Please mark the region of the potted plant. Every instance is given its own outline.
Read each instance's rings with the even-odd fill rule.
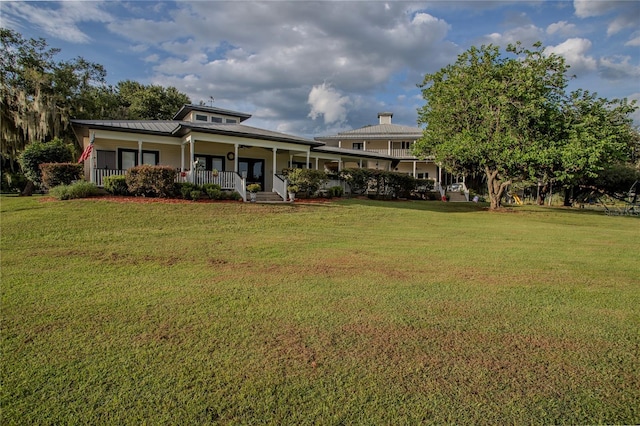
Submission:
[[[247,187],[248,192],[249,190],[250,196],[250,201],[255,203],[256,199],[256,193],[261,190],[261,185],[257,183],[253,183],[255,184],[249,184]]]
[[[219,171],[218,170],[214,168],[211,172],[213,178],[218,177],[219,173]]]
[[[295,196],[298,191],[299,191],[299,187],[296,185],[289,185],[288,188],[288,193],[290,201],[292,202],[295,200]]]

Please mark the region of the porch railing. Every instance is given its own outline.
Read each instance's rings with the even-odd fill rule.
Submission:
[[[283,200],[287,200],[288,193],[287,192],[288,186],[288,182],[287,178],[283,175],[278,174],[274,174],[273,185],[273,191],[277,193]]]
[[[113,169],[94,169],[94,175],[92,181],[99,187],[104,187],[104,178],[106,177],[118,175],[125,175],[126,170]]]

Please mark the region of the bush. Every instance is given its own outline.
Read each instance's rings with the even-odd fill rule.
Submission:
[[[176,171],[173,167],[167,166],[160,166],[140,165],[132,168],[128,170],[125,176],[128,189],[132,194],[145,196],[167,198],[173,196],[175,185]]]
[[[42,174],[39,166],[43,163],[64,163],[73,161],[73,147],[64,143],[61,139],[56,138],[51,141],[46,143],[37,142],[33,142],[28,145],[21,154],[19,158],[19,162],[25,177],[37,186],[42,185]]]
[[[295,169],[288,173],[288,179],[291,185],[297,186],[302,194],[308,196],[312,196],[319,190],[320,186],[329,179],[324,171],[312,169]]]
[[[332,197],[342,197],[344,192],[343,188],[340,186],[333,186],[329,188],[329,196]]]
[[[360,195],[364,194],[367,190],[369,186],[369,181],[372,175],[372,170],[368,169],[358,168],[353,168],[351,169],[343,169],[340,173],[340,178],[346,181],[350,186],[352,193],[356,195]]]
[[[27,181],[24,175],[20,172],[13,172],[4,169],[0,170],[1,176],[0,192],[7,192],[11,193],[22,192],[26,185]]]
[[[96,185],[90,182],[83,181],[79,181],[69,185],[60,185],[52,188],[49,193],[52,196],[60,200],[64,200],[91,197],[99,194],[99,190]]]
[[[76,163],[43,163],[38,166],[40,167],[42,183],[45,188],[52,188],[61,185],[69,185],[72,183],[81,179],[83,172],[83,165]]]
[[[103,178],[103,183],[104,189],[108,192],[113,195],[120,195],[124,196],[126,195],[130,195],[127,184],[125,175],[114,175]]]
[[[242,200],[242,196],[237,191],[233,191],[228,194],[228,199],[237,201]]]

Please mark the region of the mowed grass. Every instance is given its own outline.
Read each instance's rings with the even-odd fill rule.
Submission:
[[[593,212],[521,206],[506,213],[490,213],[473,204],[347,200],[326,204],[292,205],[119,203],[102,200],[44,201],[40,198],[1,197],[2,356],[2,423],[7,424],[392,424],[640,424],[640,222],[637,218],[611,217]]]

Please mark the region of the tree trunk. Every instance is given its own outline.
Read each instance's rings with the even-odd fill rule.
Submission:
[[[564,203],[563,203],[565,207],[571,207],[572,205],[572,197],[571,195],[573,191],[571,190],[574,188],[570,187],[565,187],[564,198]]]
[[[501,182],[497,170],[490,170],[489,168],[485,168],[485,174],[486,172],[488,190],[490,201],[490,210],[500,209],[502,206],[501,202],[502,200],[502,196],[506,188],[511,184],[511,180]]]
[[[20,195],[23,196],[32,196],[35,187],[34,186],[33,182],[29,180]]]

